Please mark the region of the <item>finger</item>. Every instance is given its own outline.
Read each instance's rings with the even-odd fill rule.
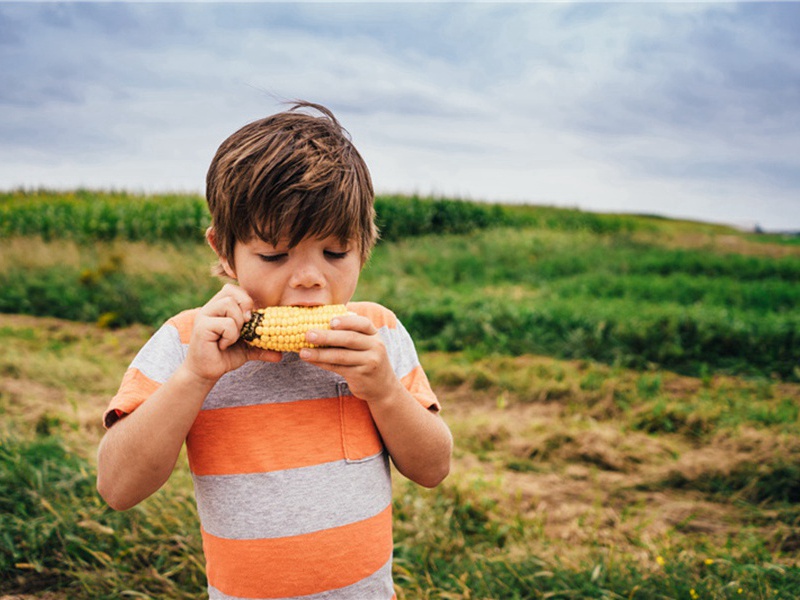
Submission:
[[[370,319],[351,313],[343,316],[332,318],[330,325],[332,330],[349,330],[356,331],[368,335],[373,335],[377,333],[377,329]]]
[[[212,318],[223,317],[232,319],[240,329],[249,318],[249,314],[243,309],[241,304],[233,296],[216,297],[209,301],[201,310],[201,314]]]
[[[216,343],[221,350],[223,350],[235,343],[239,338],[239,329],[235,321],[229,317],[224,317],[201,315],[196,318],[193,336],[201,342],[207,342]]]
[[[239,340],[241,328],[234,319],[223,317],[218,317],[210,319],[211,331],[217,334],[218,345],[221,350],[225,350],[234,344]]]
[[[237,285],[227,284],[209,300],[206,306],[214,307],[217,306],[229,306],[232,300],[239,307],[246,320],[250,318],[250,314],[254,307],[254,302],[247,292]]]
[[[300,351],[299,355],[302,360],[320,366],[330,366],[351,367],[359,365],[363,363],[363,352],[355,351],[351,349],[325,347],[323,348],[305,348]]]
[[[241,309],[247,320],[251,317],[251,312],[255,307],[254,301],[246,291],[238,285],[226,284],[222,289],[234,299]]]
[[[312,330],[306,333],[306,340],[310,343],[318,346],[346,348],[352,350],[367,350],[374,346],[376,341],[373,335],[366,335],[357,331],[349,330]]]

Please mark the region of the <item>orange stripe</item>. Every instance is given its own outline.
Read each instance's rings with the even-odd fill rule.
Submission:
[[[211,585],[228,595],[253,598],[302,596],[339,588],[351,585],[373,574],[389,560],[392,554],[391,505],[376,516],[356,523],[304,535],[273,539],[247,540],[231,540],[217,537],[203,531],[203,544],[207,562],[207,577]]]
[[[432,390],[427,376],[421,366],[419,365],[401,379],[401,382],[420,403],[425,407],[434,411],[440,411],[440,406],[437,398]]]
[[[191,339],[191,335],[196,314],[199,312],[199,309],[191,309],[182,312],[168,320],[167,323],[177,329],[181,343],[184,344],[189,344]]]
[[[343,397],[340,403],[340,408],[344,455],[347,460],[358,460],[372,456],[379,452],[382,446],[382,442],[379,436],[370,411],[366,402],[354,397]]]
[[[125,373],[121,382],[118,393],[113,397],[103,417],[104,427],[111,427],[120,417],[130,413],[141,405],[143,401],[151,395],[159,388],[160,384],[147,377],[138,368],[129,368]]]
[[[348,309],[359,315],[369,318],[377,328],[384,327],[391,329],[397,328],[397,318],[395,314],[388,309],[376,303],[370,302],[352,302],[347,305]]]
[[[333,398],[207,410],[201,411],[194,423],[187,438],[188,457],[191,469],[196,475],[211,475],[257,473],[310,466],[346,458],[356,460],[375,455],[381,451],[382,443],[365,403],[355,398]],[[357,430],[350,424],[358,424]]]

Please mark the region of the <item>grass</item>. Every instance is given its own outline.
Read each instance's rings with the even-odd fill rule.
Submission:
[[[358,296],[381,302],[397,312],[423,349],[519,355],[537,353],[569,358],[585,358],[640,368],[655,364],[697,376],[707,369],[732,373],[772,376],[797,381],[800,376],[800,316],[793,308],[800,303],[800,254],[776,257],[712,251],[680,250],[619,235],[498,227],[463,235],[421,236],[414,240],[380,244],[363,274]],[[71,241],[16,237],[8,240],[7,251],[0,261],[0,312],[47,315],[117,326],[140,322],[154,326],[185,307],[203,304],[221,284],[206,275],[214,255],[204,245],[195,243],[99,242],[90,246]]]
[[[491,207],[449,201],[433,204],[418,198],[382,199],[385,237],[362,276],[359,298],[377,300],[395,309],[414,335],[456,441],[452,475],[434,491],[395,478],[395,578],[399,598],[441,600],[559,598],[787,599],[800,597],[800,490],[800,393],[796,312],[800,250],[792,237],[747,235],[717,226],[644,217],[601,215],[536,207]],[[129,512],[115,513],[94,492],[96,446],[102,434],[100,416],[134,354],[164,317],[205,300],[220,285],[207,275],[213,255],[201,242],[146,228],[129,235],[123,222],[146,204],[149,211],[168,210],[169,199],[83,191],[67,193],[27,192],[0,198],[5,214],[28,214],[32,229],[4,234],[0,268],[0,377],[0,593],[40,599],[203,598],[206,591],[189,467],[183,459],[164,489]],[[70,236],[52,226],[60,214],[53,206],[70,204],[85,233]],[[193,206],[198,199],[175,199],[175,206]],[[101,214],[93,231],[84,215]]]
[[[563,360],[542,356],[484,356],[435,352],[422,355],[457,441],[453,475],[434,491],[395,479],[395,575],[399,598],[692,598],[691,589],[701,598],[795,598],[800,592],[797,527],[800,523],[796,487],[798,444],[800,385],[784,381],[713,375],[698,379],[663,370],[640,371],[583,360]],[[49,318],[0,315],[0,447],[0,592],[39,595],[49,591],[56,598],[203,598],[205,584],[190,476],[183,460],[166,487],[130,512],[116,513],[105,507],[94,490],[94,451],[102,431],[98,418],[133,352],[147,338],[150,328],[137,326],[115,330]]]
[[[165,194],[145,195],[130,194],[124,191],[19,189],[0,193],[0,238],[37,235],[45,239],[74,239],[86,244],[97,240],[154,241],[182,242],[202,240],[203,233],[210,222],[205,200],[201,196]],[[431,234],[461,234],[498,226],[517,226],[569,231],[591,231],[595,233],[630,232],[640,228],[656,229],[652,219],[615,215],[603,215],[573,210],[544,207],[518,207],[479,203],[447,198],[426,198],[393,195],[376,197],[377,222],[384,240],[390,241]]]
[[[470,348],[473,352],[522,354],[541,353],[568,358],[588,358],[642,368],[652,363],[698,375],[706,368],[731,372],[771,374],[797,379],[796,367],[800,360],[799,317],[793,307],[800,303],[800,257],[795,254],[779,257],[675,249],[658,244],[658,238],[646,242],[585,232],[559,232],[530,229],[497,229],[467,236],[427,237],[380,247],[364,278],[362,292],[396,310],[424,348],[454,351]]]

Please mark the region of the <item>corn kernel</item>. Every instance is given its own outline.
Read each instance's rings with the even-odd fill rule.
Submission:
[[[312,348],[316,346],[305,341],[305,334],[311,329],[319,329],[324,330],[330,328],[330,322],[334,317],[348,314],[346,306],[340,304],[308,307],[294,306],[280,306],[270,307],[253,311],[253,317],[243,327],[241,331],[241,338],[252,346],[282,352],[296,352],[303,348]]]

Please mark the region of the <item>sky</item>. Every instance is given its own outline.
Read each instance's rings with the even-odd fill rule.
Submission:
[[[370,167],[376,191],[570,207],[590,211],[644,213],[761,228],[768,231],[800,230],[800,3],[649,2],[239,3],[218,2],[132,3],[0,2],[0,188],[102,188],[148,193],[177,192],[204,193],[205,172],[220,142],[246,123],[287,108],[285,102],[300,98],[328,106],[337,115]]]

